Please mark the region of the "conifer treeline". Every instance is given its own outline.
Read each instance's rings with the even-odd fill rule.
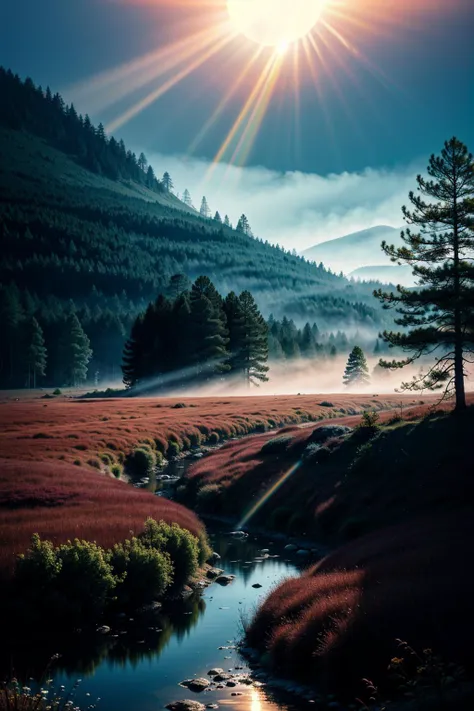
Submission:
[[[108,138],[103,125],[93,126],[88,115],[78,115],[73,103],[67,106],[59,93],[52,94],[48,86],[44,92],[41,87],[37,87],[29,77],[23,82],[18,76],[0,66],[0,96],[5,97],[0,103],[0,124],[16,130],[26,130],[45,139],[50,143],[71,156],[83,166],[95,173],[103,175],[113,180],[123,179],[137,182],[156,192],[163,192],[169,188],[156,178],[153,169],[148,163],[143,153],[138,158],[132,151],[127,150],[122,140],[118,141],[113,137]]]
[[[169,298],[161,294],[136,320],[124,349],[123,370],[124,382],[129,388],[155,380],[156,386],[178,385],[183,387],[221,377],[231,377],[236,381],[255,383],[267,381],[268,337],[268,327],[250,292],[244,291],[238,296],[231,291],[224,300],[208,277],[199,276],[189,289],[180,274],[170,280],[176,296]]]

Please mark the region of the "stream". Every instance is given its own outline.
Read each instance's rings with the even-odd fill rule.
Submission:
[[[273,542],[264,537],[251,535],[241,540],[224,531],[209,531],[212,548],[222,557],[215,565],[236,576],[234,581],[225,587],[215,583],[187,599],[162,610],[147,622],[125,619],[113,625],[109,634],[97,634],[90,639],[74,638],[74,643],[60,650],[62,654],[50,673],[56,686],[62,683],[68,691],[78,679],[82,679],[73,701],[84,709],[99,697],[98,711],[156,711],[177,700],[193,699],[205,704],[232,707],[239,711],[273,711],[307,706],[307,702],[289,697],[284,702],[258,683],[195,693],[178,685],[184,680],[206,676],[211,668],[218,667],[235,674],[245,674],[250,669],[235,647],[241,635],[241,615],[250,614],[273,586],[287,576],[297,574],[303,565],[297,554],[284,550],[284,542]],[[270,551],[267,558],[261,552],[263,548]],[[254,583],[262,586],[254,589]]]

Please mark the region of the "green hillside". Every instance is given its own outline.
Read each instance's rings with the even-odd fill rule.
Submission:
[[[54,325],[75,309],[92,343],[96,361],[118,375],[123,341],[136,314],[161,292],[167,291],[171,275],[184,274],[192,280],[202,274],[210,277],[221,292],[250,290],[264,315],[316,321],[320,329],[331,330],[363,327],[378,330],[386,316],[373,298],[371,285],[353,283],[282,249],[201,216],[164,189],[150,167],[143,171],[135,155],[114,139],[106,137],[102,127],[94,128],[87,117],[78,116],[73,106],[65,106],[60,96],[46,92],[0,68],[0,230],[2,246],[0,277],[3,325],[8,333],[9,321],[35,314],[44,329],[54,338]]]

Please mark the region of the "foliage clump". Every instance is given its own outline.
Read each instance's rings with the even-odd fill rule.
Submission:
[[[133,450],[125,459],[125,469],[128,474],[135,478],[150,477],[156,465],[156,454],[149,448],[142,446]]]
[[[288,448],[293,440],[293,437],[290,435],[282,435],[271,439],[264,443],[261,449],[261,454],[277,454],[286,452]]]
[[[29,550],[18,558],[13,579],[15,603],[23,614],[34,619],[36,623],[46,620],[60,620],[69,625],[75,626],[95,622],[110,606],[134,608],[163,596],[172,584],[176,587],[180,587],[197,572],[199,566],[209,557],[210,551],[204,531],[198,538],[175,523],[170,524],[149,518],[141,534],[116,545],[111,549],[105,549],[92,542],[77,539],[58,546],[47,540],[42,540],[38,534],[34,533]]]

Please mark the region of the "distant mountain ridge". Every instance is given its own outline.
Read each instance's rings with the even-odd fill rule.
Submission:
[[[334,272],[343,271],[346,275],[362,267],[385,266],[391,266],[392,262],[384,253],[381,248],[381,244],[384,239],[390,244],[401,245],[400,229],[384,225],[380,225],[318,244],[303,251],[303,256],[318,263],[322,262],[326,268],[330,268]]]

